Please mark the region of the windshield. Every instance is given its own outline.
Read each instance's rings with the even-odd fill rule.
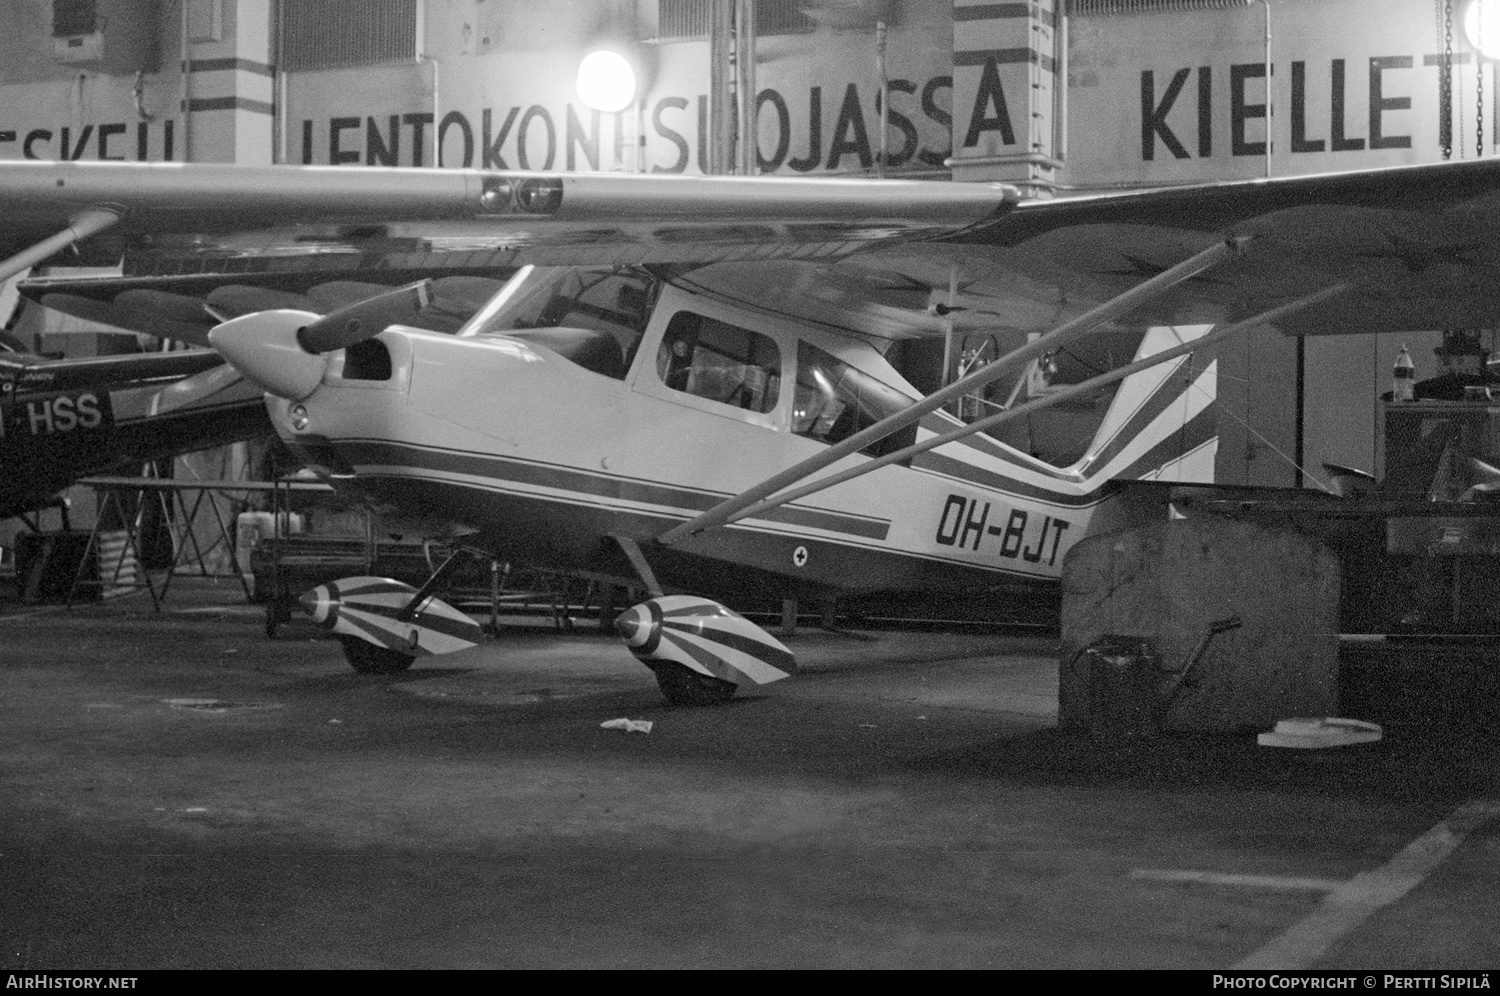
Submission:
[[[659,282],[644,270],[626,267],[546,267],[528,266],[521,269],[492,300],[459,331],[460,336],[503,334],[518,330],[562,327],[606,332],[615,338],[628,362],[647,327]]]
[[[792,433],[828,443],[836,443],[914,404],[916,399],[864,372],[805,342],[798,345],[798,371],[794,399]],[[915,441],[916,426],[912,425],[866,447],[864,452],[879,455],[899,449]]]

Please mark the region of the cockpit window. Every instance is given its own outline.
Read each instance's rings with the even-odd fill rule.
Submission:
[[[627,267],[527,267],[517,272],[504,288],[460,330],[459,335],[509,334],[518,331],[551,328],[590,330],[607,334],[615,340],[628,367],[648,323],[658,288],[658,280],[645,270]]]
[[[667,387],[752,412],[767,413],[775,409],[781,384],[781,361],[779,348],[772,339],[727,323],[682,310],[672,317],[664,334],[657,358],[658,375]]]
[[[895,414],[914,404],[915,400],[899,390],[811,345],[801,341],[798,348],[798,368],[794,398],[792,432],[829,444],[836,443],[888,416]],[[915,439],[915,425],[902,432],[878,442],[864,451],[877,455],[898,448]]]

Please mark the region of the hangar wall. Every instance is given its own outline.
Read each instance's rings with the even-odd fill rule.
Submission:
[[[1252,178],[1382,167],[1442,160],[1440,69],[1446,50],[1452,60],[1450,156],[1455,159],[1494,155],[1497,137],[1495,66],[1479,61],[1456,22],[1449,36],[1432,3],[1360,0],[1259,0],[1205,9],[1128,15],[1074,16],[1069,21],[1067,183],[1088,188]],[[1318,476],[1325,461],[1380,473],[1378,394],[1390,390],[1391,366],[1403,343],[1410,344],[1419,380],[1436,375],[1439,332],[1418,336],[1339,336],[1306,339],[1302,359],[1302,465]],[[1220,399],[1257,431],[1221,418],[1219,478],[1230,483],[1293,484],[1285,457],[1297,451],[1296,425],[1281,421],[1297,413],[1298,362],[1296,344],[1265,333],[1221,356]],[[1139,5],[1077,2],[1074,11]],[[1269,109],[1266,84],[1268,63],[1271,71]]]
[[[951,156],[965,179],[1014,176],[1016,167],[982,160],[1031,154],[1049,164],[1029,169],[1069,191],[1362,168],[1443,159],[1439,78],[1445,50],[1453,62],[1449,156],[1492,155],[1496,140],[1494,70],[1476,59],[1458,27],[1447,37],[1428,0],[1074,0],[1051,48],[1021,36],[1040,27],[1021,18],[1009,29],[994,4],[897,1],[813,4],[765,1],[756,48],[758,159],[762,172],[951,176]],[[597,0],[563,6],[511,0],[14,0],[0,8],[0,158],[128,159],[316,163],[702,172],[707,164],[709,45],[690,0]],[[1300,429],[1303,464],[1315,470],[1324,460],[1378,471],[1374,420],[1399,342],[1362,336],[1309,341],[1300,360],[1296,345],[1267,332],[1221,353],[1221,480],[1286,485],[1297,481],[1299,367],[1304,384]],[[642,85],[633,109],[603,115],[583,107],[572,86],[579,56],[606,41],[634,58]],[[53,28],[60,4],[93,8],[104,39],[131,38],[93,60],[63,54]],[[1037,98],[1036,65],[1066,80],[1066,104]],[[891,93],[884,162],[879,161],[881,60]],[[1434,336],[1411,344],[1421,378],[1432,374]]]
[[[631,168],[610,155],[620,134],[634,138],[632,115],[602,115],[597,125],[572,88],[577,61],[590,48],[606,42],[632,55],[640,75],[648,170],[701,172],[709,42],[668,18],[674,0],[599,0],[560,7],[517,0],[298,0],[96,0],[108,39],[130,22],[129,51],[106,59],[67,60],[53,35],[54,0],[14,0],[0,9],[0,84],[4,97],[0,155],[6,158],[220,159],[232,152],[248,159],[273,156],[275,141],[227,149],[205,138],[201,149],[181,144],[183,99],[200,129],[214,114],[259,113],[285,131],[287,161],[431,165],[433,132],[440,131],[444,166],[527,163],[534,168]],[[1068,132],[1060,182],[1091,187],[1192,181],[1394,165],[1439,159],[1439,74],[1444,36],[1430,3],[1371,0],[1182,0],[1072,0],[1065,30]],[[954,141],[1024,140],[1025,95],[1001,76],[954,99],[954,51],[964,52],[976,22],[953,14],[976,5],[889,2],[833,5],[799,26],[763,29],[756,46],[761,169],[770,173],[871,170],[880,129],[877,17],[889,17],[883,50],[891,89],[890,168],[941,173]],[[326,33],[343,38],[369,32],[371,20],[408,21],[414,48],[403,58],[365,63],[357,45],[301,44],[294,64],[275,58],[277,30],[307,19],[288,10],[341,12]],[[1474,77],[1476,61],[1459,27],[1453,31],[1453,154],[1469,156],[1494,116]],[[1268,60],[1273,76],[1269,111],[1264,81]]]

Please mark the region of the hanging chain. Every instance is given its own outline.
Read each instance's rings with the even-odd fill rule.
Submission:
[[[1476,78],[1476,158],[1483,158],[1484,154],[1483,86],[1483,76],[1484,60],[1482,54],[1476,47],[1475,52]],[[1480,39],[1484,38],[1482,16],[1484,2],[1481,0],[1475,4],[1475,36]]]
[[[1452,83],[1451,72],[1452,62],[1452,13],[1451,0],[1436,0],[1436,18],[1441,26],[1441,35],[1442,55],[1440,61],[1439,86],[1439,141],[1443,160],[1450,160],[1452,155]]]
[[[1467,127],[1463,102],[1465,92],[1462,86],[1463,66],[1465,62],[1464,53],[1450,54],[1450,64],[1453,68],[1457,83],[1449,85],[1453,87],[1453,112],[1457,133],[1452,143],[1460,159],[1466,157],[1467,139]],[[1450,52],[1451,50],[1451,15],[1453,0],[1446,0],[1449,14],[1450,36]]]

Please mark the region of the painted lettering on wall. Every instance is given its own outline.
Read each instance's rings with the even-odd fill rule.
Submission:
[[[1413,130],[1427,125],[1413,118],[1413,95],[1434,90],[1441,58],[1431,55],[1377,55],[1361,60],[1294,61],[1271,66],[1272,78],[1285,73],[1273,115],[1266,102],[1266,67],[1262,61],[1140,69],[1138,99],[1125,93],[1120,111],[1138,114],[1142,162],[1257,156],[1287,148],[1293,155],[1413,148]],[[654,98],[641,115],[603,115],[573,104],[521,104],[449,110],[436,120],[431,111],[373,109],[289,122],[290,160],[306,163],[420,166],[535,169],[600,170],[635,169],[638,143],[643,146],[642,166],[650,173],[682,173],[707,166],[708,96],[670,94]],[[890,80],[888,116],[877,88],[858,82],[811,86],[797,93],[769,87],[757,93],[758,164],[764,173],[868,170],[877,163],[882,117],[888,122],[887,167],[940,168],[950,155],[955,130],[961,149],[975,147],[990,132],[1007,145],[1016,143],[1015,123],[1023,120],[991,62],[986,62],[970,106],[951,109],[953,83],[950,75]],[[0,159],[176,160],[181,122],[167,119],[0,126]],[[1075,146],[1087,146],[1088,131],[1075,128]],[[1351,98],[1364,101],[1364,110],[1351,118]]]
[[[303,118],[296,125],[298,157],[301,163],[432,166],[437,149],[441,166],[534,170],[634,169],[639,127],[647,129],[643,167],[650,173],[674,174],[707,167],[708,97],[698,96],[666,95],[653,101],[636,122],[632,113],[603,115],[568,103],[559,108],[542,104],[484,107],[477,114],[451,110],[435,125],[432,112],[350,114],[323,119]],[[832,101],[822,86],[811,86],[804,96],[794,100],[773,87],[761,90],[756,101],[760,134],[756,158],[762,173],[871,170],[879,154],[878,135],[883,109],[880,93],[851,82]],[[943,91],[951,91],[951,77],[939,75],[922,84],[899,78],[890,81],[888,167],[917,166],[940,167],[951,153],[946,142],[924,141],[917,122],[939,125],[944,140],[950,137],[952,115],[943,105]],[[987,109],[977,106],[972,117],[982,128],[997,127],[995,95],[980,93]],[[797,134],[806,135],[804,148],[793,145]]]
[[[1264,156],[1267,152],[1267,123],[1271,121],[1265,100],[1266,64],[1236,63],[1220,74],[1211,66],[1182,67],[1163,71],[1142,69],[1140,79],[1141,159],[1152,162],[1161,153],[1176,159],[1209,158],[1227,141],[1231,157]],[[1349,122],[1346,107],[1346,90],[1351,81],[1345,59],[1332,59],[1322,66],[1299,60],[1290,63],[1290,114],[1275,116],[1275,128],[1286,127],[1292,154],[1412,148],[1411,121],[1398,113],[1411,110],[1414,88],[1436,84],[1427,74],[1415,74],[1415,57],[1403,55],[1369,57],[1364,81],[1369,96],[1365,121]],[[1310,120],[1308,108],[1313,104],[1328,108],[1326,121]],[[1214,135],[1214,121],[1224,119],[1227,104],[1228,136]],[[1192,78],[1196,78],[1196,106],[1182,96]],[[1421,59],[1424,67],[1436,67],[1438,60],[1431,56]],[[1195,139],[1191,152],[1185,137]]]
[[[140,161],[173,160],[175,156],[175,121],[168,119],[155,124],[149,121],[88,124],[80,126],[38,127],[27,129],[0,129],[0,159],[19,158],[38,160],[135,160]]]

